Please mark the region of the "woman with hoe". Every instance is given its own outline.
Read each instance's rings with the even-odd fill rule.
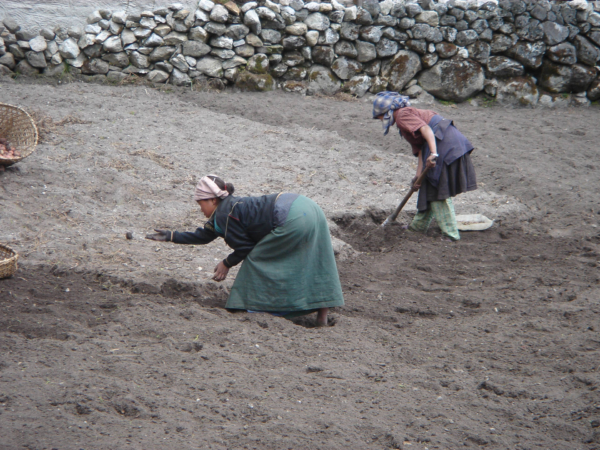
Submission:
[[[474,147],[454,126],[452,121],[444,118],[433,111],[411,108],[407,97],[402,96],[395,92],[386,91],[378,94],[373,102],[373,118],[383,120],[384,136],[389,132],[389,128],[394,124],[398,127],[400,135],[410,143],[414,157],[418,157],[417,173],[412,182],[412,190],[418,190],[417,213],[408,228],[413,231],[426,232],[433,218],[435,218],[444,236],[455,241],[460,239],[453,204],[451,197],[477,188],[475,173],[470,154]],[[415,182],[426,166],[429,168],[423,185],[416,185]]]
[[[202,178],[196,187],[194,198],[208,220],[203,227],[191,232],[156,230],[156,234],[146,235],[147,239],[197,245],[207,244],[220,236],[234,251],[216,266],[213,277],[214,281],[224,281],[231,267],[243,262],[231,290],[226,306],[230,310],[244,310],[268,312],[290,318],[317,311],[317,326],[326,326],[329,307],[344,306],[343,297],[326,218],[319,206],[308,198],[297,194],[283,193],[252,197],[234,197],[234,186],[213,175],[209,175]]]

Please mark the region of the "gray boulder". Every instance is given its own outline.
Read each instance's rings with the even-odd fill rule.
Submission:
[[[169,61],[170,64],[176,69],[183,73],[185,73],[189,72],[190,67],[186,59],[187,58],[180,54],[177,54],[172,57]],[[135,52],[131,55],[135,54]]]
[[[479,36],[477,32],[473,30],[466,30],[458,32],[455,43],[460,46],[466,46],[470,44],[471,44],[477,40]]]
[[[442,60],[432,68],[423,72],[419,77],[419,83],[421,87],[434,96],[440,99],[458,102],[463,102],[482,90],[484,86],[484,73],[480,64],[471,60],[460,59],[456,58]]]
[[[11,53],[7,53],[1,56],[0,57],[0,65],[1,65],[8,67],[12,72],[16,66],[16,61],[13,54]]]
[[[188,36],[185,34],[174,31],[168,34],[163,38],[164,42],[164,45],[169,46],[173,46],[182,44],[188,40]]]
[[[369,12],[363,8],[359,7],[358,9],[357,7],[357,15],[355,21],[357,23],[361,25],[370,25],[374,23],[374,22],[373,18]]]
[[[600,78],[595,78],[597,79],[593,80],[589,87],[587,92],[587,96],[590,101],[595,101],[600,100]]]
[[[222,78],[223,74],[222,62],[218,59],[206,56],[197,61],[196,70],[209,77]]]
[[[216,56],[222,60],[226,60],[231,58],[235,56],[236,55],[234,51],[233,50],[225,49],[213,48],[210,53],[210,55]]]
[[[160,70],[164,72],[171,73],[174,68],[171,64],[165,61],[166,62],[160,62],[155,64],[154,67],[156,70]]]
[[[109,72],[109,65],[106,61],[97,58],[93,58],[86,61],[81,67],[82,73],[92,75],[102,74],[103,76]]]
[[[493,56],[489,58],[487,65],[488,73],[490,77],[518,77],[523,75],[525,70],[522,64],[516,61],[504,56]]]
[[[229,15],[228,10],[223,6],[219,4],[216,4],[213,8],[210,13],[210,19],[215,22],[220,23],[226,23]]]
[[[147,56],[135,51],[130,54],[129,58],[132,65],[138,68],[143,69],[148,68],[150,64],[150,63]]]
[[[596,69],[585,65],[577,64],[569,66],[555,63],[547,60],[543,62],[541,74],[539,80],[539,85],[549,92],[554,93],[583,92],[587,90],[594,79],[596,75]]]
[[[122,44],[125,46],[132,44],[137,42],[137,38],[131,30],[127,29],[125,29],[121,34]]]
[[[27,62],[34,68],[43,69],[47,67],[46,59],[44,53],[40,52],[28,51],[26,55]]]
[[[68,38],[59,45],[59,52],[63,58],[68,59],[75,59],[80,53],[80,49],[76,41],[72,38]]]
[[[308,28],[313,30],[324,31],[330,27],[330,21],[327,16],[320,13],[311,13],[304,21]]]
[[[414,78],[417,73],[422,70],[422,64],[419,55],[413,52],[406,50],[401,50],[390,60],[385,62],[382,67],[381,72],[382,76],[387,79],[391,90],[398,92],[402,91],[405,85]]]
[[[452,43],[444,42],[435,45],[437,54],[438,53],[439,57],[445,59],[450,58],[456,55],[458,51],[458,49],[456,45]]]
[[[149,82],[153,83],[158,84],[166,82],[169,78],[169,73],[167,73],[161,70],[154,70],[150,72],[149,72],[146,78]]]
[[[210,46],[214,47],[215,48],[219,48],[231,50],[233,47],[233,39],[223,36],[215,36],[217,37],[213,37],[210,41]]]
[[[500,105],[505,105],[535,106],[538,102],[540,94],[533,78],[529,77],[515,77],[503,80],[499,80],[496,95],[496,100]]]
[[[309,30],[305,35],[306,45],[310,46],[311,47],[315,46],[318,42],[320,35],[318,31],[314,30]]]
[[[17,64],[14,71],[24,76],[31,77],[38,75],[39,75],[39,71],[28,63],[26,60],[22,60]]]
[[[491,44],[491,53],[494,54],[503,53],[512,47],[517,43],[513,37],[502,34],[494,34]]]
[[[253,56],[248,60],[246,68],[247,71],[256,74],[267,74],[269,71],[269,61],[267,55],[260,53]]]
[[[249,27],[252,32],[258,35],[262,30],[261,22],[255,10],[251,9],[245,13],[243,21],[245,25]]]
[[[388,83],[387,79],[384,78],[379,76],[375,76],[377,77],[372,78],[372,85],[369,91],[374,94],[384,91],[388,89]]]
[[[170,80],[171,84],[178,86],[185,86],[191,84],[191,79],[187,73],[184,73],[180,71],[176,68],[174,68],[170,75]]]
[[[411,30],[414,39],[423,39],[429,41],[431,41],[433,37],[433,32],[434,28],[430,27],[429,25],[423,24],[416,24]]]
[[[182,51],[183,56],[190,56],[196,58],[202,57],[206,55],[211,52],[211,47],[201,41],[190,41],[183,42]]]
[[[321,45],[333,45],[337,43],[339,41],[340,37],[338,33],[331,28],[328,28],[328,29],[321,33],[318,39],[318,44]]]
[[[208,22],[204,27],[205,31],[208,33],[213,34],[217,36],[221,36],[225,34],[227,31],[227,27],[223,24],[215,22]],[[260,29],[259,32],[260,34]]]
[[[163,38],[158,35],[154,33],[153,33],[145,40],[144,45],[144,46],[149,47],[156,47],[160,46],[164,44],[164,42]]]
[[[122,42],[119,36],[113,36],[106,39],[103,43],[103,49],[108,52],[115,53],[121,52],[124,50],[123,47]]]
[[[491,47],[489,43],[481,41],[477,41],[467,47],[470,57],[481,64],[487,64],[488,60],[490,56]]]
[[[470,24],[470,28],[475,31],[478,35],[482,35],[489,27],[487,20],[483,19],[479,19],[474,21],[474,22]]]
[[[551,61],[562,64],[569,65],[575,64],[577,61],[577,51],[574,45],[568,42],[564,42],[562,43],[551,47],[547,50],[546,55]]]
[[[300,36],[289,36],[285,38],[284,38],[282,42],[283,46],[284,49],[288,49],[292,50],[295,49],[299,49],[305,46],[306,44],[306,40],[304,37]]]
[[[432,27],[438,27],[440,19],[438,13],[434,11],[423,11],[415,17],[416,23],[423,23],[428,25]]]
[[[599,47],[600,47],[600,30],[594,30],[590,32],[589,32],[587,36],[590,41],[592,41],[593,44]]]
[[[265,44],[277,44],[281,42],[282,36],[278,31],[270,29],[263,29],[260,35],[262,39]]]
[[[120,53],[109,53],[102,56],[102,59],[108,63],[109,65],[121,68],[126,68],[129,64],[129,58],[126,52],[122,52]]]
[[[579,61],[590,66],[595,66],[597,62],[600,57],[600,50],[596,47],[588,40],[584,37],[579,35],[575,37],[573,41],[577,50],[577,57]]]
[[[312,58],[315,63],[329,67],[333,62],[335,55],[333,48],[329,46],[315,46],[312,50]]]
[[[273,90],[275,85],[273,78],[270,74],[258,74],[246,71],[239,73],[236,79],[235,84],[236,88],[245,91],[263,92]]]
[[[227,29],[225,36],[231,38],[235,41],[245,38],[249,34],[250,30],[246,25],[240,24],[231,24]]]
[[[533,69],[539,68],[541,65],[543,56],[546,50],[546,45],[542,42],[536,42],[532,43],[528,42],[518,42],[518,43],[505,52],[510,57],[522,63],[525,67]]]
[[[234,56],[234,57],[230,59],[223,62],[222,66],[224,70],[227,70],[247,64],[247,60],[243,58],[238,56]]]
[[[287,34],[298,36],[303,36],[308,30],[308,28],[306,24],[301,22],[298,22],[287,26],[285,30]]]
[[[9,32],[13,34],[19,31],[21,28],[13,18],[9,16],[5,16],[2,20],[2,22]]]
[[[411,39],[406,42],[406,47],[411,50],[424,56],[427,52],[428,48],[427,42],[423,40]]]
[[[354,41],[358,39],[360,32],[360,25],[354,23],[348,22],[344,22],[341,27],[340,34],[342,38],[350,41]]]
[[[339,78],[343,80],[347,80],[353,77],[363,70],[362,64],[355,60],[344,57],[340,57],[334,61],[331,65],[331,69]]]
[[[340,56],[345,56],[351,58],[356,58],[358,54],[356,49],[354,45],[349,41],[341,40],[335,46],[335,53]]]
[[[307,94],[312,95],[316,94],[333,95],[341,90],[341,82],[331,70],[326,67],[316,65],[312,65],[308,71],[308,81]]]
[[[271,64],[271,68],[269,72],[271,76],[275,78],[279,78],[283,76],[288,70],[289,66],[284,63],[279,63],[275,65]]]
[[[438,54],[436,53],[428,53],[425,55],[421,56],[421,60],[423,69],[428,69],[432,67],[438,62],[439,58]]]
[[[379,58],[384,58],[392,56],[396,54],[399,48],[398,43],[392,40],[387,39],[383,38],[377,43],[376,48],[377,54]]]
[[[163,46],[157,48],[151,52],[148,56],[150,62],[155,62],[168,60],[176,51],[176,47],[172,46]]]
[[[381,40],[382,36],[382,26],[368,26],[364,27],[360,30],[360,36],[361,40],[373,43],[377,43]]]
[[[380,4],[378,0],[364,0],[362,6],[363,9],[365,10],[374,18],[378,17],[381,12],[381,8]]]
[[[287,52],[283,55],[282,60],[283,64],[284,64],[289,67],[294,67],[304,63],[305,59],[301,52],[295,51],[290,51],[292,52]]]
[[[300,66],[296,67],[293,67],[289,69],[288,70],[283,77],[284,79],[292,81],[300,81],[304,80],[307,76],[308,72],[307,68]]]
[[[555,22],[546,21],[542,25],[543,30],[544,34],[544,41],[546,44],[551,46],[559,44],[564,41],[569,37],[570,32],[568,27],[559,24]]]
[[[45,38],[41,36],[37,36],[29,41],[30,49],[35,52],[44,52],[47,48],[47,43]]]
[[[246,44],[235,48],[235,51],[236,55],[247,58],[253,56],[255,53],[255,47]]]
[[[359,98],[364,96],[368,90],[372,87],[373,83],[373,79],[367,75],[364,74],[353,77],[343,85],[342,92],[344,92]]]
[[[582,93],[588,90],[592,82],[596,77],[598,73],[597,68],[581,64],[576,64],[571,66],[573,71],[570,83],[571,92],[578,93]]]
[[[362,63],[370,61],[377,57],[376,47],[371,43],[360,41],[355,41],[355,45],[357,52],[357,60]]]
[[[0,65],[0,77],[5,76],[13,76],[14,74],[14,72],[6,66],[1,64]],[[45,69],[44,73],[45,75],[47,70],[48,72],[48,69]]]

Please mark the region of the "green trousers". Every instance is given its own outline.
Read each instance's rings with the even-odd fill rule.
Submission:
[[[429,208],[425,211],[417,213],[414,218],[409,227],[410,230],[418,232],[426,232],[432,220],[435,218],[443,234],[444,235],[455,241],[460,240],[460,236],[457,225],[453,203],[451,198],[440,201],[429,201]]]

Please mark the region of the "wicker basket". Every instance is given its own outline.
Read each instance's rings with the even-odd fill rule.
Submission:
[[[17,269],[17,265],[18,255],[14,250],[7,246],[0,244],[0,279],[5,278],[11,277],[15,273]]]
[[[0,157],[0,165],[9,166],[29,156],[35,149],[38,142],[38,130],[33,120],[27,112],[18,107],[6,104],[0,103],[0,137],[7,139],[10,144],[14,145],[22,157],[9,159]]]

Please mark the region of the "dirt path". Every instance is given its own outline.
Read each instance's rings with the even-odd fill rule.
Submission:
[[[426,236],[404,232],[397,224],[383,231],[377,222],[394,207],[414,169],[407,145],[396,136],[381,137],[380,125],[369,120],[370,104],[272,93],[265,95],[179,91],[161,92],[145,87],[110,87],[75,83],[59,86],[1,80],[0,101],[23,105],[59,120],[72,116],[71,122],[56,128],[34,155],[0,176],[0,240],[16,247],[23,257],[21,269],[14,278],[0,281],[0,449],[213,448],[426,449],[437,448],[600,449],[598,389],[600,258],[597,151],[599,108],[550,111],[435,105],[436,110],[451,118],[476,146],[475,161],[481,188],[457,203],[460,212],[482,212],[497,221],[487,233],[464,233],[460,243],[443,242],[436,228]],[[197,249],[150,244],[140,238],[152,226],[192,229],[202,223],[189,198],[196,175],[218,171],[246,195],[292,189],[318,200],[331,220],[333,235],[346,244],[338,263],[347,306],[336,311],[337,326],[324,330],[261,314],[229,314],[222,309],[228,286],[206,281],[214,263],[228,251],[221,243]],[[125,241],[124,231],[133,231],[137,239]],[[411,205],[399,220],[409,220]]]

